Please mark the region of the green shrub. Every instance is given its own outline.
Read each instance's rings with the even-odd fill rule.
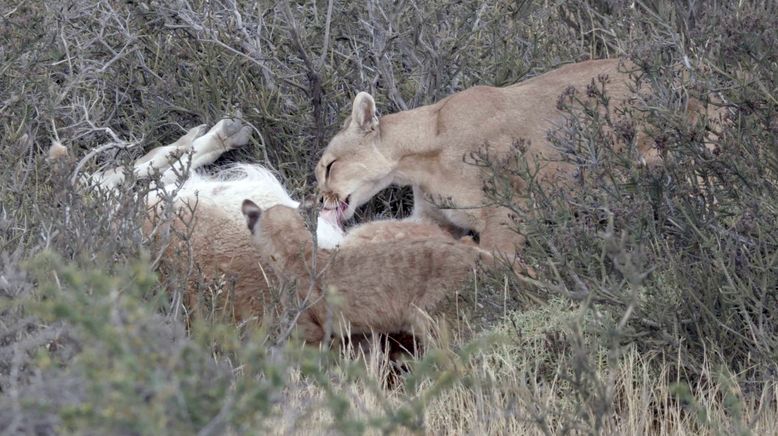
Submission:
[[[774,378],[778,326],[775,309],[778,296],[778,195],[778,151],[775,147],[776,79],[775,70],[776,52],[766,48],[777,41],[775,14],[766,15],[767,4],[749,7],[733,5],[711,9],[694,21],[665,21],[657,15],[646,16],[646,41],[670,40],[689,33],[684,45],[659,44],[644,48],[633,59],[640,69],[634,75],[642,100],[625,112],[597,110],[608,106],[607,79],[592,85],[585,95],[567,93],[558,104],[568,114],[567,123],[548,134],[565,159],[579,166],[577,189],[531,184],[535,208],[522,211],[522,230],[530,237],[526,256],[545,270],[536,291],[545,296],[559,295],[601,304],[623,321],[622,342],[635,342],[644,353],[683,353],[683,377],[699,378],[704,359],[714,357],[749,381]],[[636,135],[643,130],[664,160],[657,166],[641,165],[636,149]],[[493,197],[502,202],[511,197],[496,184],[488,186]],[[532,181],[531,167],[510,172]],[[703,106],[703,113],[693,117],[695,100]]]

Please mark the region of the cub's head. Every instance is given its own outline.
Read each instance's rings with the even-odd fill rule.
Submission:
[[[276,205],[263,210],[253,201],[246,199],[242,205],[242,211],[252,235],[252,243],[258,248],[261,255],[270,256],[277,254],[276,249],[281,249],[292,244],[294,240],[303,239],[310,239],[310,234],[305,227],[303,219],[297,209],[282,205]]]
[[[323,197],[323,209],[320,215],[336,225],[353,216],[355,209],[366,202],[377,193],[391,184],[393,171],[396,166],[387,153],[381,153],[381,137],[374,99],[367,92],[360,92],[354,99],[351,116],[346,120],[342,129],[331,139],[315,169],[316,178]]]

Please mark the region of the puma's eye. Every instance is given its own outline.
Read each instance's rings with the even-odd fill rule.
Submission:
[[[325,179],[329,178],[331,170],[332,165],[334,164],[336,160],[332,160],[326,167],[325,174]]]

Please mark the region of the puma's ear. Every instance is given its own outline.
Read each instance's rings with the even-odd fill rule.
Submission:
[[[242,212],[246,220],[248,228],[254,235],[254,229],[260,217],[262,212],[260,208],[252,201],[246,198],[242,204]]]
[[[352,120],[362,131],[372,131],[378,124],[378,120],[376,114],[376,108],[374,99],[368,92],[359,92],[355,98],[353,103],[352,114]]]

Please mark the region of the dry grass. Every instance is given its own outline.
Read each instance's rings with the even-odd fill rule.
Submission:
[[[608,434],[705,435],[738,434],[778,434],[778,386],[774,381],[760,385],[756,390],[747,394],[738,386],[734,375],[708,362],[701,369],[704,382],[690,388],[672,375],[683,362],[643,356],[634,346],[626,348],[606,364],[604,356],[593,372],[600,381],[607,404],[602,404],[607,410],[588,409],[579,404],[580,394],[569,380],[570,362],[550,362],[548,335],[569,329],[563,322],[575,320],[581,315],[555,302],[544,325],[534,325],[536,331],[522,331],[523,342],[499,340],[468,361],[451,360],[441,365],[462,379],[438,395],[423,402],[424,417],[412,426],[396,429],[398,434],[563,434],[571,433]],[[275,417],[267,422],[279,435],[318,432],[326,428],[338,428],[326,403],[331,400],[326,390],[305,378],[299,371],[292,371]],[[398,387],[376,391],[371,381],[360,378],[352,381],[342,369],[356,361],[348,360],[328,374],[333,383],[327,389],[336,389],[351,405],[350,420],[378,423],[385,419],[387,409],[401,410],[408,405],[409,399],[423,397],[436,383],[428,380],[413,389]],[[384,354],[357,357],[356,363],[366,367],[364,376],[372,380],[382,380],[390,371]],[[517,316],[515,322],[528,327],[538,322],[538,313]],[[498,326],[493,333],[506,335],[515,332],[515,323]],[[610,351],[600,348],[602,356]]]

